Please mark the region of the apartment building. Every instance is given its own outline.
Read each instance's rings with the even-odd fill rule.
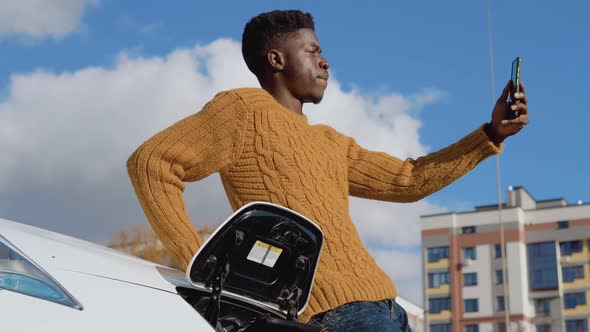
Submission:
[[[521,331],[539,332],[554,331],[589,331],[590,303],[590,204],[568,205],[564,198],[536,201],[523,186],[508,189],[507,201],[503,205],[500,219],[497,205],[481,206],[467,212],[453,212],[421,217],[423,260],[425,324],[429,332],[464,332]],[[505,246],[502,251],[501,240],[503,234]]]

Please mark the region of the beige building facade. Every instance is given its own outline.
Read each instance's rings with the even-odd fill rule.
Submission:
[[[510,188],[500,216],[497,205],[481,206],[470,212],[454,212],[421,217],[424,289],[425,331],[436,332],[464,331],[471,332],[522,331],[538,332],[553,331],[589,331],[590,303],[590,204],[568,205],[564,198],[536,201],[524,187]],[[502,251],[502,235],[505,246]]]

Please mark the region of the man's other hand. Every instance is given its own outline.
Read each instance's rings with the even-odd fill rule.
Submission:
[[[492,119],[486,130],[488,135],[494,144],[498,145],[504,141],[504,139],[517,133],[527,125],[529,121],[528,108],[528,100],[525,94],[525,89],[523,83],[520,83],[520,92],[512,94],[512,100],[516,102],[509,106],[507,100],[508,96],[512,89],[512,81],[509,81],[503,90],[502,94],[497,101],[492,112]],[[511,107],[512,112],[518,111],[519,117],[512,119],[510,117],[509,107]]]

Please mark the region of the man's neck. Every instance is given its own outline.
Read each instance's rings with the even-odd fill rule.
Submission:
[[[262,85],[262,88],[272,95],[275,100],[280,104],[286,108],[298,114],[303,114],[302,109],[302,105],[301,101],[296,98],[286,89],[276,86],[271,85],[267,86]]]

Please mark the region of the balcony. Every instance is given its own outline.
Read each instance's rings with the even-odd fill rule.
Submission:
[[[439,287],[435,288],[428,288],[427,290],[427,294],[430,295],[443,295],[450,294],[450,285],[448,284],[441,284]]]
[[[586,251],[582,251],[580,252],[575,252],[568,255],[562,255],[561,258],[561,263],[583,263],[587,261],[588,259],[588,255]]]
[[[434,262],[428,262],[426,268],[428,269],[426,270],[444,269],[448,269],[450,264],[448,258],[443,258],[438,261]]]
[[[569,290],[570,289],[583,289],[590,288],[590,277],[589,279],[587,274],[585,278],[574,279],[573,281],[563,281],[562,286],[563,284],[563,289]]]
[[[443,310],[438,313],[429,313],[428,316],[429,321],[441,321],[450,320],[452,317],[452,311],[450,310]]]
[[[590,296],[590,290],[586,290],[585,293],[585,299],[584,304],[577,304],[575,307],[571,308],[564,308],[564,314],[566,317],[569,316],[590,316],[590,302],[589,304]]]

